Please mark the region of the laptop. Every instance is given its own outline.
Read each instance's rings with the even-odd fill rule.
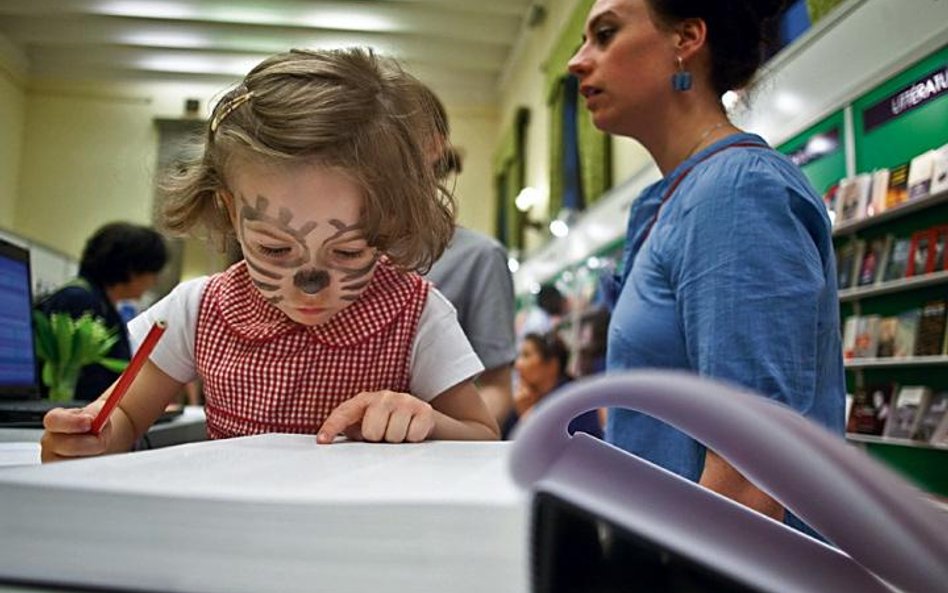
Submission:
[[[38,365],[32,319],[32,288],[29,250],[0,238],[0,427],[41,428],[43,416],[54,407],[82,407],[89,403],[84,401],[64,402],[53,402],[42,398],[38,375]],[[181,414],[182,410],[179,406],[165,412],[158,421],[167,421]]]
[[[42,400],[37,375],[37,362],[32,321],[32,293],[29,251],[0,238],[0,427],[21,426],[26,427],[41,426],[42,416],[50,409],[64,404]]]

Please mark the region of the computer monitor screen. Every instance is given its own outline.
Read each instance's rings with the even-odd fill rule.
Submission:
[[[717,571],[660,545],[648,538],[611,523],[570,502],[549,493],[538,492],[534,499],[533,516],[532,567],[533,593],[764,593],[758,589],[739,583]]]
[[[29,254],[27,250],[0,239],[0,398],[7,396],[19,397],[32,395],[36,389],[36,366],[31,315],[31,286]]]

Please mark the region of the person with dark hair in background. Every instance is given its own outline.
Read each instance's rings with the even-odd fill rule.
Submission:
[[[561,387],[573,380],[567,370],[569,351],[565,344],[559,337],[552,333],[545,334],[529,333],[523,338],[515,365],[519,380],[517,391],[514,397],[515,411],[511,413],[502,426],[502,438],[507,439],[517,422],[527,414],[533,407],[549,397],[555,397],[554,393]],[[600,439],[602,434],[597,410],[593,410],[584,413],[572,420],[567,428],[570,435],[576,432],[586,432]]]
[[[825,207],[800,170],[756,135],[743,132],[730,122],[721,101],[723,92],[748,86],[761,64],[766,34],[785,5],[779,0],[597,0],[588,15],[583,43],[569,63],[596,128],[638,140],[650,153],[664,177],[644,190],[630,210],[622,274],[611,280],[615,299],[608,337],[607,372],[646,368],[680,369],[743,385],[789,407],[842,436],[845,383],[841,351],[836,278],[830,224]],[[625,409],[609,410],[606,437],[611,443],[761,512],[806,531],[805,527],[720,457],[686,435],[646,415]]]
[[[125,360],[130,360],[131,350],[125,322],[117,309],[118,301],[138,299],[155,284],[158,275],[168,259],[166,246],[161,234],[147,227],[124,222],[113,222],[100,227],[87,241],[81,255],[78,276],[38,303],[37,309],[48,315],[62,311],[77,319],[87,312],[102,320],[108,328],[117,332],[118,340],[108,353],[107,357]],[[80,372],[75,391],[75,398],[81,400],[94,400],[117,379],[120,374],[96,364],[84,367]]]
[[[530,333],[543,334],[554,331],[556,324],[566,311],[567,305],[566,299],[556,286],[552,284],[545,284],[540,287],[535,300],[535,307],[530,309],[518,332],[521,340]]]
[[[502,423],[513,410],[512,374],[511,367],[516,354],[514,323],[514,293],[512,277],[508,267],[508,252],[496,239],[457,224],[451,240],[439,259],[433,265],[425,276],[455,307],[460,325],[485,368],[476,381],[479,393],[498,424]],[[449,143],[450,128],[445,108],[433,91],[422,85],[418,90],[433,116],[435,142],[431,154],[437,177],[443,182],[462,171],[462,157]]]

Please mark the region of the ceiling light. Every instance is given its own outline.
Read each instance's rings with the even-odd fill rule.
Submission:
[[[569,234],[569,228],[566,222],[560,219],[557,219],[550,222],[549,227],[551,233],[555,236],[560,238],[565,237]]]
[[[147,31],[141,30],[127,33],[120,36],[121,42],[125,44],[150,47],[191,49],[189,48],[210,48],[212,44],[207,36],[182,32],[158,31]]]
[[[266,56],[229,56],[169,55],[158,55],[141,58],[137,65],[146,70],[165,72],[200,74],[212,73],[217,75],[242,77],[261,61]]]
[[[370,32],[386,32],[400,30],[398,24],[391,19],[380,15],[370,14],[360,14],[349,11],[316,10],[301,19],[300,23],[307,26],[330,29],[337,29]]]
[[[94,10],[103,14],[118,16],[153,18],[182,19],[199,19],[200,13],[196,7],[181,3],[170,1],[127,0],[110,0],[96,3]]]
[[[515,199],[515,205],[518,210],[522,212],[526,212],[539,202],[539,191],[533,187],[527,186],[521,190]]]

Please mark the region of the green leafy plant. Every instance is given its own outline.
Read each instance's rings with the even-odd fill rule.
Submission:
[[[107,353],[119,339],[116,330],[108,328],[102,320],[87,313],[78,318],[72,318],[68,313],[53,313],[49,316],[39,311],[33,311],[37,353],[40,359],[44,361],[42,372],[43,383],[50,388],[49,395],[50,399],[56,401],[67,401],[72,399],[80,370],[86,365],[97,364],[115,372],[122,372],[129,361],[106,357]]]

